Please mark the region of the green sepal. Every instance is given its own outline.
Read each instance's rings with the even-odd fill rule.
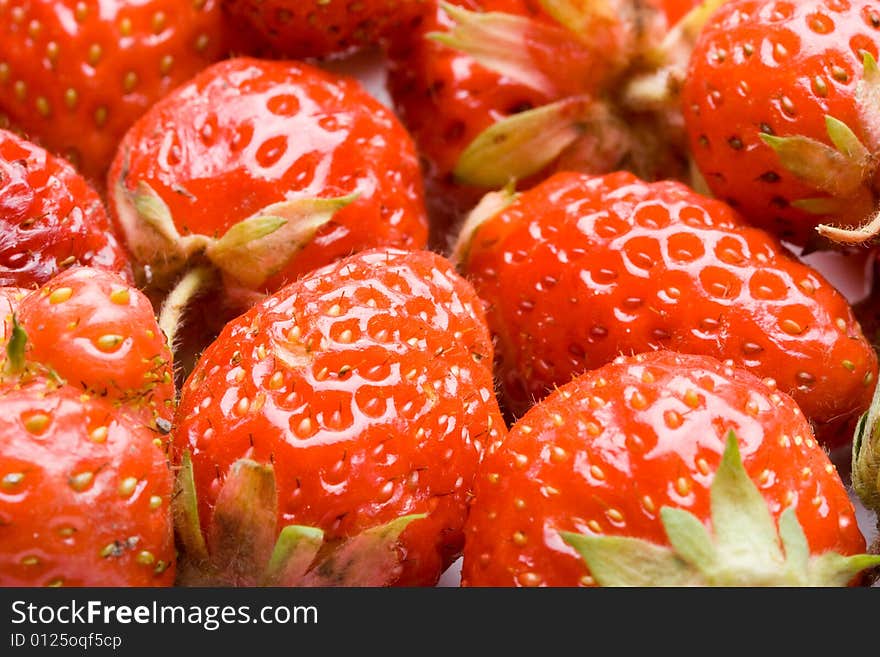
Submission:
[[[398,553],[400,535],[413,522],[425,518],[427,514],[413,514],[400,517],[384,525],[366,530],[360,534],[345,540],[322,561],[303,577],[302,586],[371,587],[383,587],[394,583],[400,575],[402,564]]]
[[[811,556],[807,539],[792,507],[783,511],[776,527],[766,502],[744,468],[736,436],[729,432],[721,461],[710,488],[711,535],[701,520],[688,511],[666,507],[661,508],[661,520],[671,547],[654,544],[637,538],[560,532],[563,539],[581,555],[595,581],[604,586],[846,586],[863,570],[880,565],[880,556],[864,555],[845,556],[831,552]]]
[[[515,201],[518,196],[515,190],[515,185],[512,181],[500,191],[487,193],[469,214],[459,231],[456,242],[450,255],[450,260],[458,266],[466,265],[474,238],[480,227],[487,221],[507,208]]]
[[[212,569],[227,586],[255,586],[262,578],[263,572],[271,557],[276,537],[277,517],[277,497],[274,470],[271,465],[263,465],[247,459],[242,459],[235,462],[230,468],[215,504],[208,541],[208,548]]]
[[[842,155],[852,162],[862,167],[868,167],[872,155],[852,130],[847,124],[827,114],[825,117],[826,126],[829,137],[836,148]]]
[[[730,431],[722,459],[713,481],[710,491],[712,522],[720,560],[729,564],[741,560],[753,567],[760,564],[770,569],[783,561],[774,520],[763,497],[744,469],[736,436]]]
[[[808,540],[796,516],[796,511],[794,507],[788,507],[780,514],[779,523],[779,534],[783,549],[790,568],[795,572],[802,572],[807,569],[810,557]]]
[[[672,550],[640,539],[617,536],[598,536],[560,531],[563,540],[574,548],[585,561],[593,578],[600,586],[615,587],[675,587],[700,585],[697,572],[685,561],[676,556]]]
[[[144,222],[166,243],[170,245],[176,244],[181,238],[173,220],[169,207],[162,198],[148,183],[140,181],[135,192],[131,196],[134,207]]]
[[[704,525],[692,514],[683,510],[664,506],[661,510],[661,519],[674,552],[682,559],[693,566],[705,564],[707,568],[715,568],[714,561],[716,557],[716,551],[713,545],[712,539]]]
[[[858,163],[850,159],[833,147],[811,138],[799,135],[782,137],[763,133],[759,135],[764,143],[775,151],[783,167],[804,183],[816,189],[836,197],[845,197],[855,193],[862,184],[866,175],[866,169],[863,163]]]
[[[871,404],[859,421],[854,434],[852,450],[852,468],[851,477],[853,489],[867,508],[871,509],[880,515],[880,385],[876,385]]]
[[[134,191],[127,189],[124,176],[115,182],[113,192],[117,218],[126,243],[137,264],[150,266],[151,283],[160,287],[178,275],[190,256],[202,250],[209,241],[208,237],[201,235],[180,235],[168,206],[160,195],[147,182],[139,181]]]
[[[586,97],[571,97],[538,108],[515,114],[495,123],[478,135],[462,154],[454,170],[455,177],[461,182],[475,186],[498,189],[505,186],[512,180],[521,180],[541,171],[588,130],[590,115],[595,103]]]
[[[470,11],[446,2],[440,2],[441,7],[456,23],[450,31],[429,33],[427,37],[448,47],[468,55],[482,66],[488,69],[549,96],[555,95],[557,91],[555,84],[540,68],[527,44],[546,44],[548,48],[569,36],[564,30],[518,15],[501,12],[484,12]]]
[[[180,466],[174,481],[174,492],[171,506],[176,532],[183,546],[187,560],[196,563],[206,562],[208,558],[208,552],[205,540],[201,529],[191,454],[187,449],[182,456]]]
[[[791,202],[791,206],[808,213],[819,216],[837,215],[846,210],[848,205],[847,200],[830,197],[815,197],[817,198],[800,199]]]
[[[836,553],[827,553],[816,558],[815,562],[811,564],[809,586],[824,587],[835,586],[842,587],[848,585],[863,571],[880,566],[880,555],[863,554],[846,557]]]
[[[302,579],[313,563],[324,542],[324,533],[320,528],[293,525],[282,528],[260,583],[263,586],[296,586]]]
[[[216,267],[251,289],[259,288],[269,278],[283,269],[314,237],[319,230],[331,221],[336,213],[356,200],[358,194],[335,198],[303,198],[286,201],[268,206],[256,214],[235,224],[220,238],[208,244],[204,252]]]
[[[327,542],[321,528],[296,525],[285,526],[277,535],[277,494],[273,467],[247,459],[237,460],[230,468],[214,506],[210,534],[206,542],[200,526],[191,455],[185,450],[176,479],[172,508],[176,532],[183,549],[177,584],[184,586],[388,586],[397,581],[402,569],[399,539],[404,530],[413,522],[425,518],[427,514],[411,514],[397,518],[386,524],[368,529],[353,537]]]
[[[13,311],[11,315],[12,325],[10,337],[6,345],[6,362],[4,366],[4,373],[11,375],[19,374],[23,372],[25,368],[26,358],[26,350],[28,338],[27,334],[25,330],[18,321],[16,313]]]

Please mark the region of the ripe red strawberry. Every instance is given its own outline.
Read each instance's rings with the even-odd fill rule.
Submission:
[[[313,269],[362,249],[377,246],[417,248],[426,244],[427,230],[418,160],[410,138],[391,112],[371,97],[356,80],[329,74],[306,64],[238,58],[213,65],[158,103],[130,129],[121,143],[109,177],[110,209],[147,285],[163,290],[192,265],[206,265],[222,274],[229,295],[269,292]]]
[[[172,481],[162,437],[170,428],[174,396],[169,352],[146,297],[114,273],[79,266],[60,273],[39,290],[28,292],[4,287],[0,295],[10,308],[3,327],[6,350],[0,381],[0,505],[0,586],[170,586],[175,578],[173,525],[170,508]]]
[[[693,156],[713,194],[733,204],[751,221],[800,246],[812,242],[816,225],[859,226],[869,223],[878,190],[877,156],[880,152],[880,75],[875,64],[880,44],[880,9],[873,0],[801,0],[796,3],[780,3],[773,0],[731,0],[716,12],[700,34],[692,55],[683,94],[683,109]],[[873,229],[866,234],[846,235],[823,229],[823,233],[836,240],[861,241],[877,231]]]
[[[433,585],[462,548],[462,530],[473,477],[484,446],[505,431],[493,392],[492,347],[478,297],[443,257],[427,251],[369,250],[318,270],[279,291],[229,324],[205,353],[183,389],[173,432],[177,458],[184,464],[178,483],[177,526],[189,564],[182,581],[189,583],[313,585]]]
[[[525,188],[557,169],[601,173],[627,167],[648,178],[684,175],[679,129],[666,126],[657,107],[646,108],[626,95],[627,81],[665,61],[658,50],[667,22],[648,2],[625,0],[562,2],[556,0],[455,0],[438,4],[411,38],[392,47],[389,86],[399,114],[413,135],[426,162],[429,203],[437,222],[454,222],[487,191],[502,187],[514,178]]]
[[[574,379],[524,415],[503,442],[491,444],[479,470],[467,525],[462,580],[465,586],[578,586],[607,585],[826,586],[853,583],[858,572],[880,562],[880,557],[854,556],[866,548],[846,488],[794,401],[744,370],[723,365],[714,358],[660,351],[624,358]]]
[[[0,286],[14,286],[27,287],[44,284],[62,269],[75,265],[86,265],[115,271],[130,281],[131,273],[127,255],[117,240],[99,196],[67,162],[50,154],[40,147],[4,130],[0,130],[0,228],[4,236],[0,250]]]
[[[49,149],[63,155],[100,186],[118,142],[130,124],[153,103],[208,64],[224,55],[223,19],[218,0],[183,2],[176,0],[8,0],[0,4],[0,41],[4,44],[0,60],[0,127],[10,121]]]
[[[90,393],[134,408],[143,414],[149,424],[167,426],[173,415],[174,392],[171,357],[165,338],[157,324],[152,306],[146,296],[120,277],[112,273],[87,267],[76,267],[61,273],[40,289],[25,296],[11,310],[27,334],[25,359],[53,372],[57,377]]]
[[[321,0],[224,0],[224,8],[238,26],[245,25],[255,33],[247,39],[246,49],[255,54],[279,55],[297,59],[343,54],[365,47],[379,45],[383,40],[408,31],[415,20],[433,3],[429,0],[362,0],[356,3]]]
[[[877,360],[843,296],[817,272],[792,258],[767,232],[749,226],[725,203],[701,196],[678,182],[646,183],[625,172],[598,177],[562,172],[514,199],[500,199],[500,205],[476,213],[462,235],[459,252],[462,268],[487,304],[490,327],[496,335],[500,377],[510,409],[520,415],[530,403],[578,373],[601,366],[618,355],[662,348],[729,359],[763,377],[773,377],[782,391],[792,395],[816,427],[820,439],[830,445],[849,441],[852,423],[867,407],[877,376]]]
[[[156,434],[141,421],[133,419],[107,398],[84,395],[72,385],[60,385],[43,377],[19,385],[0,384],[0,403],[4,409],[0,423],[0,586],[171,586],[175,578],[173,528],[170,510],[172,479],[163,450],[152,442]]]

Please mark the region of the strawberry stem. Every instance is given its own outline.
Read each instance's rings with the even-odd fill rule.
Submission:
[[[820,235],[840,244],[857,245],[863,244],[872,240],[880,234],[880,212],[876,212],[870,220],[862,226],[853,228],[842,228],[826,224],[819,225],[816,229]]]
[[[170,349],[174,352],[177,333],[182,323],[186,309],[193,299],[203,293],[213,285],[217,276],[216,270],[209,266],[197,266],[189,270],[178,282],[166,298],[161,308],[158,324],[164,333]]]

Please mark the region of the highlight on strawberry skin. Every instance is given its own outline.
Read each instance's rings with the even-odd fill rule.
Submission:
[[[32,292],[18,288],[0,288],[4,306],[2,339],[6,351],[0,362],[0,563],[0,586],[168,587],[174,584],[177,571],[171,505],[173,479],[168,463],[164,436],[173,415],[174,393],[171,356],[148,299],[120,275],[89,267],[72,267]]]
[[[175,501],[176,526],[183,546],[182,583],[193,585],[270,585],[431,586],[462,551],[464,523],[476,468],[487,445],[502,439],[506,431],[493,391],[492,344],[478,297],[447,259],[431,252],[372,249],[320,269],[281,289],[229,324],[204,353],[182,390],[173,433],[175,463],[180,466]]]
[[[462,584],[469,586],[838,586],[859,583],[860,572],[880,564],[880,557],[863,554],[866,546],[843,482],[792,399],[746,371],[707,357],[657,351],[616,359],[613,363],[573,379],[535,406],[514,425],[505,441],[491,446],[479,468],[466,534]]]
[[[857,417],[867,409],[877,379],[877,358],[844,296],[821,274],[796,258],[773,236],[748,224],[747,219],[728,205],[673,181],[646,182],[624,171],[598,177],[563,171],[521,194],[506,191],[489,195],[463,225],[454,254],[462,270],[486,302],[489,325],[497,339],[498,371],[505,403],[511,414],[520,416],[534,402],[576,374],[602,366],[619,354],[661,349],[709,355],[745,367],[792,396],[815,427],[819,440],[831,448],[849,443]]]

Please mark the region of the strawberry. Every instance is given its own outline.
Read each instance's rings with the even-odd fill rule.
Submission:
[[[321,57],[349,53],[355,50],[377,45],[396,34],[405,33],[431,3],[430,0],[363,0],[357,3],[322,0],[224,0],[224,8],[238,26],[245,25],[254,32],[245,47],[247,51],[256,54],[284,56],[296,59]]]
[[[228,298],[246,298],[241,306],[251,305],[255,294],[273,291],[308,271],[361,249],[377,246],[416,248],[425,245],[427,230],[418,160],[410,138],[392,113],[371,97],[356,80],[327,73],[306,64],[239,58],[214,64],[159,102],[130,129],[121,143],[109,175],[110,211],[135,259],[141,281],[155,289],[166,289],[191,267],[222,274]]]
[[[154,102],[226,52],[219,0],[197,0],[189,3],[174,0],[9,0],[0,3],[0,41],[4,45],[0,61],[0,128],[10,121],[53,152],[61,153],[99,186],[120,139],[132,122]]]
[[[148,298],[122,278],[112,273],[86,267],[67,269],[11,307],[27,336],[25,359],[51,371],[55,376],[87,392],[136,409],[152,427],[168,426],[173,414],[174,388],[172,381],[171,355]]]
[[[110,400],[83,394],[71,385],[59,385],[43,377],[21,385],[0,384],[0,403],[5,411],[0,418],[0,529],[0,586],[172,586],[175,575],[175,556],[170,508],[172,478],[162,449],[153,444],[154,433],[141,421],[132,419]]]
[[[662,348],[729,359],[763,377],[773,377],[781,390],[793,396],[828,446],[850,440],[851,424],[868,405],[877,375],[877,360],[843,296],[815,271],[794,259],[770,234],[749,226],[726,204],[703,196],[676,182],[647,183],[625,172],[598,177],[562,172],[520,196],[491,195],[465,226],[457,253],[462,268],[488,306],[488,321],[498,340],[499,374],[511,412],[521,414],[533,399],[538,399],[576,374],[603,365],[619,355]]]
[[[6,350],[0,385],[0,481],[0,586],[171,586],[175,577],[175,551],[170,503],[173,482],[161,436],[170,429],[174,396],[169,352],[146,297],[116,274],[87,267],[75,267],[62,272],[40,289],[29,292],[3,287],[0,295],[12,310],[3,325]]]
[[[0,253],[0,286],[30,287],[44,284],[62,269],[75,265],[85,265],[116,271],[129,281],[132,274],[126,253],[117,240],[103,205],[97,193],[67,162],[50,154],[40,147],[4,130],[0,130],[0,224],[4,237]]]
[[[818,226],[822,235],[843,243],[868,240],[878,229],[846,231],[828,225],[860,227],[870,222],[878,190],[877,156],[880,152],[880,75],[876,63],[880,41],[880,9],[873,0],[807,0],[781,4],[773,0],[731,0],[715,13],[700,34],[692,54],[683,91],[683,111],[694,160],[713,193],[736,207],[752,222],[799,246],[813,246]]]
[[[659,586],[829,586],[859,583],[858,572],[880,563],[880,557],[864,555],[865,541],[857,525],[854,507],[834,465],[814,439],[810,427],[794,401],[745,370],[724,365],[712,357],[657,351],[618,359],[561,387],[514,424],[507,439],[490,445],[478,473],[466,533],[462,580],[464,586],[589,586],[598,585]]]
[[[667,103],[655,101],[657,85],[649,85],[650,93],[633,90],[631,83],[671,62],[673,44],[688,41],[683,28],[667,38],[669,45],[661,47],[668,23],[652,4],[639,0],[457,0],[439,3],[411,39],[396,44],[391,50],[389,88],[401,118],[413,134],[425,161],[431,213],[438,223],[454,223],[487,191],[500,188],[515,178],[524,189],[558,169],[603,173],[625,167],[647,178],[682,177],[686,172],[680,117],[673,111],[676,126],[667,121]]]
[[[484,446],[506,431],[493,393],[492,346],[478,297],[445,258],[428,251],[368,250],[307,274],[232,321],[205,351],[182,391],[173,431],[176,461],[181,464],[176,510],[177,526],[186,559],[181,582],[188,584],[255,585],[433,585],[462,548],[462,530],[473,477]]]

